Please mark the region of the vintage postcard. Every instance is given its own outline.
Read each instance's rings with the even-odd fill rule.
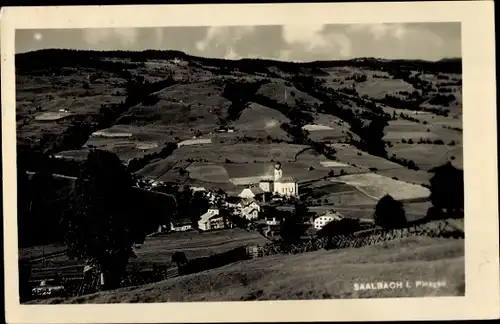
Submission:
[[[1,20],[2,80],[2,135],[6,312],[8,323],[242,322],[331,321],[494,318],[500,315],[494,41],[493,5],[490,1],[390,3],[69,7],[3,8]]]

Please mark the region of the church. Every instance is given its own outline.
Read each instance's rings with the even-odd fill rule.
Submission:
[[[276,162],[274,166],[274,179],[264,180],[259,181],[259,187],[265,192],[270,192],[276,195],[285,196],[298,196],[298,185],[297,180],[293,177],[283,176],[283,171],[280,162]]]

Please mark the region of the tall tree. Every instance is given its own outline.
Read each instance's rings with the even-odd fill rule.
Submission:
[[[300,203],[296,203],[295,206],[294,211],[290,214],[282,217],[282,221],[280,225],[280,235],[284,242],[289,244],[293,244],[299,242],[301,237],[305,232],[307,228],[303,223],[302,218],[307,214],[308,210],[305,205]]]
[[[430,198],[433,206],[440,209],[444,209],[449,213],[457,213],[463,216],[464,202],[464,178],[463,171],[455,167],[449,162],[445,164],[434,168],[428,171],[434,173],[434,175],[430,180],[430,189],[431,193]]]
[[[395,200],[391,195],[384,195],[378,202],[375,208],[374,220],[376,225],[386,228],[397,228],[405,226],[407,222],[405,211],[402,202]]]
[[[116,288],[119,284],[129,259],[133,254],[132,245],[142,239],[143,233],[140,223],[141,217],[134,212],[134,201],[131,176],[116,155],[110,152],[98,150],[91,150],[82,166],[80,175],[77,180],[70,204],[70,209],[65,215],[62,223],[65,230],[65,239],[70,257],[75,257],[95,267],[104,279],[103,288],[108,289]]]

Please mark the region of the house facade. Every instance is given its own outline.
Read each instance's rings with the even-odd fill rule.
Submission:
[[[191,220],[187,219],[181,219],[179,220],[171,220],[170,223],[171,227],[171,231],[179,232],[191,230],[192,228],[192,224]]]
[[[198,222],[198,228],[203,231],[208,231],[218,229],[228,228],[232,228],[232,223],[229,218],[229,214],[226,209],[222,209],[215,207],[210,207],[206,213],[201,216]]]
[[[314,228],[318,230],[322,229],[325,225],[333,221],[338,221],[342,219],[343,217],[337,212],[333,210],[326,213],[317,217],[314,221]]]

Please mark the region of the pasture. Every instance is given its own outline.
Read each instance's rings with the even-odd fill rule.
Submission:
[[[280,139],[286,141],[291,140],[291,138],[285,131],[280,128],[281,124],[291,122],[288,118],[278,111],[256,103],[252,103],[245,109],[244,109],[239,118],[230,125],[235,128],[238,133],[238,136],[245,136],[257,138],[266,138],[269,136],[274,139]]]
[[[314,114],[314,118],[315,122],[312,124],[307,124],[301,128],[309,132],[308,136],[311,140],[321,142],[326,142],[333,143],[345,141],[350,133],[349,128],[349,124],[333,116],[325,114],[321,114],[317,113],[319,114]]]
[[[131,261],[132,264],[139,264],[144,267],[150,267],[154,264],[171,265],[171,257],[176,252],[184,252],[188,260],[196,258],[209,256],[215,254],[225,252],[238,247],[252,244],[261,245],[270,242],[258,233],[254,232],[250,232],[238,228],[199,233],[198,231],[176,232],[148,237],[146,240],[136,251],[137,258]]]
[[[397,95],[401,91],[405,91],[411,93],[416,90],[412,85],[403,80],[399,79],[394,79],[376,78],[370,77],[367,81],[360,83],[356,83],[356,89],[358,93],[361,97],[366,96],[373,99],[380,100],[385,98],[385,95]]]
[[[429,189],[419,185],[412,184],[397,180],[373,173],[366,173],[362,174],[356,174],[341,176],[336,178],[332,181],[345,183],[356,187],[361,191],[377,200],[387,194],[391,195],[394,199],[399,200],[407,199],[424,198],[429,197],[430,193]]]
[[[74,150],[64,151],[60,152],[55,155],[56,158],[67,159],[68,159],[81,162],[82,161],[86,160],[88,155],[89,151],[88,149],[82,149],[78,150]]]
[[[426,125],[402,119],[388,121],[389,125],[385,129],[385,135],[382,139],[386,141],[397,142],[412,140],[413,142],[417,142],[421,139],[427,140],[428,139],[433,141],[439,139],[439,136],[432,132],[432,130],[429,125]]]
[[[210,255],[225,252],[238,247],[250,244],[262,245],[269,242],[266,238],[255,232],[250,232],[237,228],[210,232],[200,233],[198,231],[178,232],[167,233],[149,237],[139,246],[135,250],[136,257],[130,259],[128,268],[131,269],[135,266],[139,266],[143,269],[151,269],[153,264],[169,266],[172,265],[171,258],[174,252],[184,252],[188,259],[210,256]],[[81,276],[84,263],[75,259],[70,259],[64,254],[49,259],[36,261],[32,263],[32,279],[36,279],[54,275],[61,273],[66,276]],[[49,245],[20,249],[19,258],[32,258],[40,256],[46,254],[64,251],[65,246],[60,244]]]
[[[376,200],[360,191],[356,187],[342,183],[329,183],[331,184],[320,186],[316,186],[312,188],[308,195],[313,202],[329,205],[341,206],[350,205],[365,205],[376,204]]]
[[[379,170],[395,169],[404,168],[400,165],[392,162],[380,157],[369,154],[360,150],[349,144],[333,144],[331,145],[337,152],[335,155],[338,162],[351,165],[363,168],[366,170],[370,168],[375,168]]]
[[[161,181],[167,182],[180,183],[184,183],[190,177],[186,169],[188,168],[191,163],[184,161],[173,161],[165,159],[157,159],[152,161],[140,170],[135,173],[140,176]]]
[[[263,163],[271,163],[274,161],[279,161],[283,162],[290,161],[294,161],[296,156],[299,152],[308,147],[303,145],[289,144],[279,144],[273,143],[264,145],[259,144],[239,143],[241,144],[227,145],[220,144],[214,145],[206,145],[184,146],[177,149],[167,159],[175,161],[191,159],[196,161],[199,160],[206,162],[219,163],[245,163],[253,161]]]
[[[451,146],[447,145],[421,144],[406,144],[398,143],[387,149],[389,156],[395,155],[398,158],[402,159],[413,160],[417,166],[424,170],[427,170],[440,165],[444,164],[449,161],[459,168],[463,169],[463,147],[460,145]]]
[[[97,137],[90,137],[88,141],[84,144],[84,148],[92,146],[97,148],[115,153],[123,161],[127,161],[134,158],[140,158],[148,154],[155,153],[159,153],[162,149],[161,144],[157,142],[148,142],[135,140],[131,138]]]
[[[233,264],[224,267],[143,286],[126,288],[63,300],[57,299],[36,302],[41,303],[130,303],[196,301],[289,300],[408,297],[464,296],[465,292],[465,280],[464,241],[423,237],[413,237],[381,243],[357,249],[353,248],[327,251],[323,250],[319,251],[294,255],[274,255]],[[441,288],[419,287],[408,289],[355,291],[350,283],[357,282],[361,279],[363,282],[392,281],[409,281],[413,283],[418,280],[430,281],[443,280],[447,282],[446,286]]]
[[[57,112],[45,112],[36,116],[35,115],[35,120],[42,121],[55,121],[63,119],[73,115],[71,112],[61,112],[55,111]]]
[[[286,85],[285,81],[277,79],[275,82],[265,84],[260,87],[256,94],[259,96],[267,97],[269,99],[275,102],[288,105],[290,107],[295,107],[299,108],[300,102],[302,101],[308,110],[320,105],[322,102],[308,94],[297,89],[295,87]]]
[[[205,182],[216,183],[225,183],[229,182],[229,177],[228,173],[224,167],[218,164],[210,163],[205,163],[195,162],[191,164],[186,169],[189,173],[189,177],[192,179],[201,181]]]
[[[210,144],[212,143],[212,139],[210,138],[197,138],[195,139],[185,140],[178,143],[179,148],[181,146],[197,145]]]

